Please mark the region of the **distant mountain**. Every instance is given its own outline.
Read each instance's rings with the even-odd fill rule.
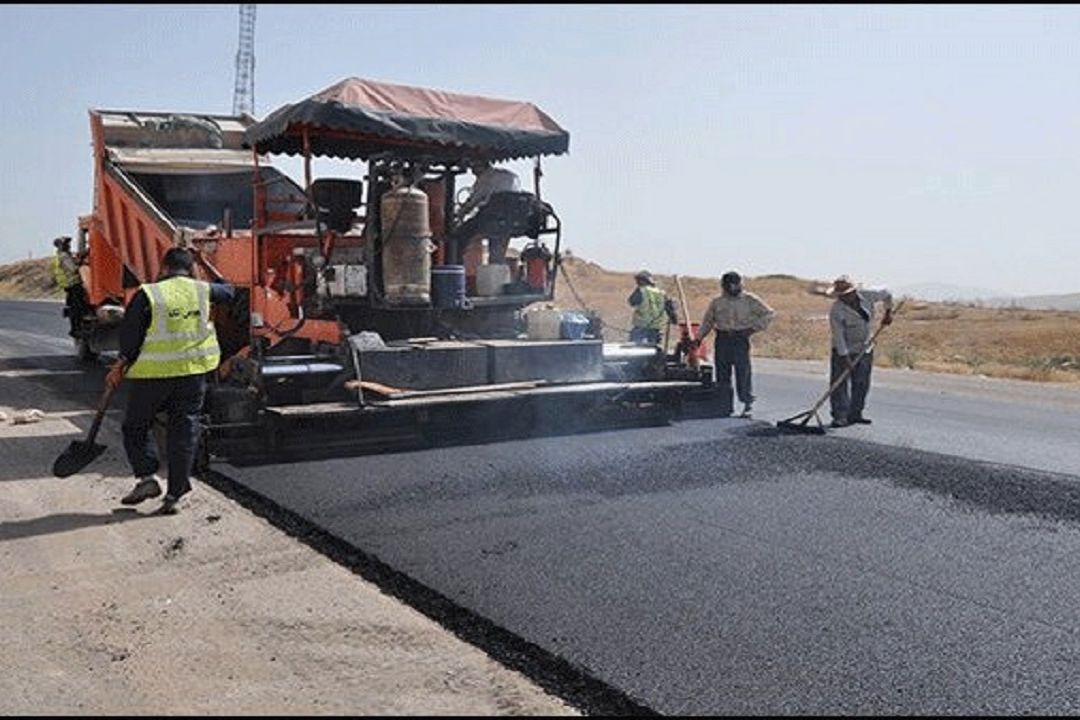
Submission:
[[[968,286],[955,285],[944,283],[921,283],[892,288],[892,292],[897,296],[907,296],[924,301],[935,302],[969,302],[982,301],[989,305],[1007,305],[1015,298],[1011,294],[998,290]]]
[[[891,289],[896,296],[907,296],[927,302],[948,302],[971,303],[992,308],[1017,308],[1037,310],[1080,311],[1080,293],[1049,295],[1016,296],[999,290],[955,285],[943,283],[921,283]]]
[[[1039,310],[1080,311],[1080,293],[1070,293],[1070,294],[1026,296],[1006,299],[993,302],[992,307],[1017,307],[1026,309]]]

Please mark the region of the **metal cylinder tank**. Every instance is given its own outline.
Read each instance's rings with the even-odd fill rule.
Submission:
[[[431,293],[431,231],[429,221],[428,195],[415,187],[404,186],[385,192],[380,199],[383,283],[385,299],[389,304],[406,305],[430,305]]]

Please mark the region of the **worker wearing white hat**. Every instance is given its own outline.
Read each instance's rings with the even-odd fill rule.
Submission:
[[[872,348],[859,357],[868,344],[872,330],[875,304],[880,301],[884,306],[883,326],[892,323],[893,298],[889,290],[882,288],[877,289],[857,288],[846,275],[837,278],[826,292],[828,296],[836,298],[829,312],[831,338],[830,385],[835,384],[846,370],[850,369],[849,377],[836,388],[830,396],[832,427],[843,427],[853,424],[868,424],[872,421],[863,414],[869,389],[873,359]]]

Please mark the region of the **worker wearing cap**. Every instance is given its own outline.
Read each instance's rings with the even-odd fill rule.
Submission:
[[[193,279],[193,255],[186,249],[172,248],[163,257],[163,277],[158,282],[141,286],[130,302],[119,330],[120,355],[107,376],[108,385],[114,389],[126,375],[131,384],[125,418],[122,425],[125,451],[138,482],[120,502],[131,506],[161,494],[157,472],[159,464],[150,432],[155,416],[163,410],[167,413],[168,489],[159,513],[172,514],[180,498],[191,490],[190,475],[199,441],[199,422],[206,386],[206,375],[218,367],[220,352],[210,312],[212,303],[231,301],[235,290],[224,282],[207,283]]]
[[[867,347],[872,333],[875,303],[881,302],[884,308],[883,325],[891,325],[893,301],[891,293],[886,289],[858,289],[846,275],[835,280],[825,295],[836,298],[829,312],[831,335],[830,385],[836,384],[845,371],[850,370],[848,377],[836,387],[830,396],[832,427],[843,427],[853,424],[868,424],[872,421],[863,415],[866,399],[869,391],[873,357],[872,347]]]
[[[79,271],[79,261],[71,251],[71,237],[57,237],[53,242],[56,251],[52,259],[52,270],[55,284],[65,291],[65,313],[69,319],[70,326],[69,333],[72,337],[76,337],[78,328],[81,320],[88,310],[89,304]]]
[[[715,362],[718,386],[725,395],[727,406],[732,407],[732,370],[735,376],[735,392],[743,405],[742,417],[750,417],[755,397],[752,391],[752,372],[750,354],[750,337],[755,333],[765,330],[775,315],[774,310],[755,294],[742,289],[742,277],[736,271],[729,271],[721,277],[722,293],[711,301],[701,322],[697,340],[702,343],[711,331],[715,330]]]
[[[634,308],[629,339],[633,343],[659,344],[661,340],[661,332],[668,321],[676,325],[678,321],[675,305],[665,292],[656,286],[650,272],[643,269],[635,275],[636,288],[628,298],[628,303]]]

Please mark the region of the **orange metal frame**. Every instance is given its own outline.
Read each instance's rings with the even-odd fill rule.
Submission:
[[[80,219],[80,228],[86,230],[88,255],[81,272],[91,304],[126,303],[138,289],[138,284],[155,281],[160,271],[160,261],[166,251],[179,242],[167,220],[159,215],[150,200],[121,176],[109,170],[101,116],[91,110],[90,121],[94,158],[94,212]],[[236,287],[251,289],[251,313],[259,313],[263,320],[262,327],[250,327],[250,336],[266,337],[273,346],[287,334],[315,342],[338,343],[344,339],[344,329],[338,321],[307,319],[301,324],[298,308],[302,301],[296,275],[298,268],[292,256],[292,248],[313,245],[316,238],[296,235],[262,236],[253,241],[255,230],[240,229],[231,237],[199,235],[188,239],[188,244],[202,264],[197,270],[198,277],[209,280],[216,273]],[[256,183],[256,228],[265,226],[266,221],[289,219],[283,214],[268,213]],[[124,287],[125,266],[138,283],[130,287]]]

